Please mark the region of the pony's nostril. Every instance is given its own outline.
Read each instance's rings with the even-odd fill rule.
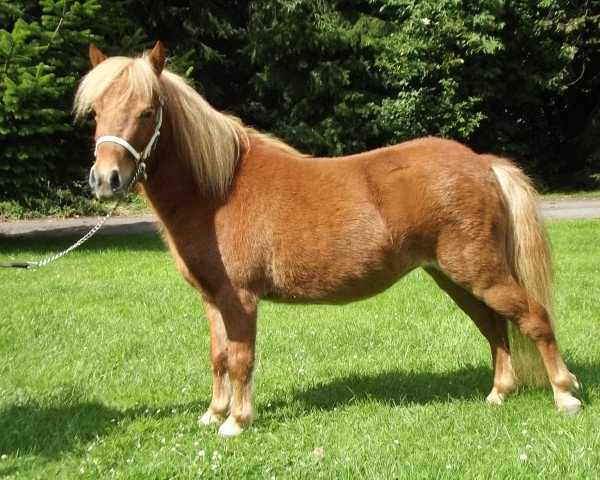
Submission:
[[[93,166],[90,171],[89,178],[89,184],[92,189],[98,188],[96,187],[99,186],[98,179],[95,172],[95,168]]]
[[[121,177],[118,171],[117,170],[113,170],[111,174],[109,182],[110,186],[113,191],[117,191],[121,189],[122,185]]]

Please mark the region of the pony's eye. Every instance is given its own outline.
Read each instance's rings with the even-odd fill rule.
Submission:
[[[141,113],[140,117],[143,118],[150,118],[154,112],[154,110],[150,108],[148,108]]]

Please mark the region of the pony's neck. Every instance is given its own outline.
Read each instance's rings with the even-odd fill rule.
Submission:
[[[214,203],[199,188],[185,161],[179,157],[172,141],[171,126],[167,121],[161,133],[157,147],[150,159],[148,167],[148,178],[142,185],[142,190],[161,221],[170,230],[174,222],[178,222],[183,211],[188,210],[182,206],[192,204],[203,205],[202,211],[209,214],[210,206]]]

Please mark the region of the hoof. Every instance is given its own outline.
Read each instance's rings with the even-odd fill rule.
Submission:
[[[203,426],[207,426],[223,422],[225,420],[224,416],[215,413],[209,408],[203,416],[199,420],[199,425]]]
[[[238,436],[244,429],[231,415],[221,426],[218,432],[220,436],[227,438]]]
[[[564,394],[564,395],[556,399],[556,403],[559,411],[570,415],[574,415],[578,413],[581,409],[581,402],[576,398],[568,394]]]
[[[504,403],[505,395],[498,392],[497,392],[495,388],[494,388],[490,394],[488,395],[486,399],[486,403],[493,405],[501,405]]]

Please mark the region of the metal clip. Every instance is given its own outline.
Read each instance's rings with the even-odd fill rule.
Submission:
[[[140,161],[139,165],[138,166],[138,181],[143,181],[147,180],[148,176],[147,177],[146,165],[144,161]]]

